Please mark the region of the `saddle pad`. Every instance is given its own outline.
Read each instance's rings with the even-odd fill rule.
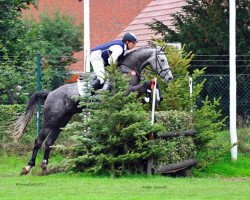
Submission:
[[[77,86],[79,95],[82,96],[85,94],[85,90],[87,89],[87,85],[88,83],[82,80],[77,79]]]

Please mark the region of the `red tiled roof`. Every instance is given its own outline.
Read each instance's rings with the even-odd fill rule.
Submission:
[[[103,1],[99,0],[90,0],[90,26],[91,32],[90,36],[91,40],[91,47],[107,42],[114,40],[118,34],[120,34],[128,25],[147,5],[152,0],[107,0]]]
[[[178,13],[176,12],[181,12],[181,7],[186,4],[186,0],[153,0],[152,2],[148,4],[146,8],[128,25],[128,27],[123,30],[117,37],[117,38],[121,38],[124,33],[127,32],[132,32],[137,36],[138,40],[138,42],[137,47],[141,47],[147,45],[148,43],[152,38],[152,37],[156,38],[160,38],[162,36],[160,35],[155,35],[155,32],[149,29],[149,27],[145,24],[152,22],[154,18],[155,19],[161,21],[166,25],[171,26],[172,22],[171,23],[172,19],[171,14]]]

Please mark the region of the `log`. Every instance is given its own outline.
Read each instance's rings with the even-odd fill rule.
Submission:
[[[164,133],[163,133],[159,135],[158,134],[158,138],[167,139],[174,137],[185,136],[194,136],[196,134],[196,130],[188,130],[186,131],[171,131]]]
[[[156,173],[160,174],[169,173],[174,173],[181,170],[191,167],[197,164],[197,160],[195,159],[188,159],[190,160],[186,160],[182,162],[170,164],[163,165],[158,168],[157,170],[156,168]]]

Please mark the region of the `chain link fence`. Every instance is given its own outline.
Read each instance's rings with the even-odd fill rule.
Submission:
[[[220,103],[222,111],[223,116],[228,116],[229,114],[230,98],[229,99],[230,87],[230,77],[231,76],[227,75],[213,74],[215,75],[203,75],[199,77],[196,81],[196,83],[202,82],[205,78],[206,81],[202,90],[200,94],[200,98],[198,102],[197,101],[198,107],[205,99],[207,95],[211,101],[215,98],[221,98]],[[239,74],[236,76],[237,84],[237,115],[242,117],[244,118],[250,116],[250,74]]]
[[[227,55],[196,55],[193,60],[191,65],[188,71],[191,71],[198,68],[199,69],[206,67],[205,71],[207,75],[201,75],[196,81],[197,84],[205,79],[206,81],[204,87],[201,92],[199,101],[197,102],[198,106],[201,105],[202,101],[208,96],[210,101],[214,98],[221,98],[220,102],[223,116],[229,116],[229,104],[230,106],[229,91],[230,86],[229,83],[229,56]],[[237,115],[244,117],[250,116],[250,67],[247,62],[250,62],[250,56],[246,55],[238,55],[237,58]],[[72,72],[72,68],[78,71],[82,70],[83,63],[80,61],[75,63],[65,69],[65,66],[57,65],[53,67],[57,69],[60,68],[60,70],[56,70],[57,76],[55,77],[61,77],[68,72],[69,77],[72,77],[68,70]],[[52,62],[55,58],[47,57],[41,60],[42,74],[42,79],[45,83],[51,81],[51,79],[45,80],[44,75],[45,71],[48,67],[48,62]],[[12,102],[6,98],[5,100],[0,98],[0,104],[12,104]],[[16,102],[18,103],[22,103],[26,102],[31,94],[27,94],[27,98],[20,100],[17,97]],[[36,76],[35,71],[36,67],[36,63],[34,61],[33,65],[34,71],[34,80],[35,82]],[[14,86],[8,90],[15,92],[15,95],[19,95]],[[1,81],[6,79],[0,79],[0,86],[6,83]],[[63,57],[58,60],[67,60],[67,58]],[[46,89],[46,86],[43,84],[42,90]],[[35,87],[31,89],[32,91],[36,90],[34,82],[34,86]],[[0,88],[0,95],[4,96],[1,92],[1,86]],[[27,87],[26,85],[22,85],[22,87]],[[5,75],[2,73],[1,77]],[[46,75],[49,77],[51,75]]]

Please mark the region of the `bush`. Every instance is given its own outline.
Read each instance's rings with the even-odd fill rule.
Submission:
[[[87,114],[90,114],[89,119],[85,120],[85,124],[74,122],[73,132],[77,132],[76,129],[80,130],[75,138],[78,138],[78,143],[68,148],[72,153],[69,159],[65,161],[70,169],[74,171],[83,171],[95,174],[109,174],[115,176],[128,173],[143,173],[146,169],[147,160],[152,157],[161,157],[164,152],[163,148],[160,143],[151,144],[153,142],[147,139],[149,133],[157,133],[164,130],[164,127],[160,125],[151,126],[149,112],[144,110],[140,102],[136,100],[136,94],[134,93],[128,96],[124,96],[125,89],[123,90],[128,83],[125,77],[116,70],[115,69],[114,83],[112,92],[103,91],[99,95],[89,96],[85,99],[81,100],[80,104],[84,107],[82,117],[85,118]],[[68,132],[73,130],[69,128]],[[84,134],[84,127],[86,131]]]
[[[166,131],[186,130],[187,130],[195,128],[194,127],[192,114],[184,111],[169,110],[171,111],[162,111],[156,112],[155,117],[155,121],[159,123],[162,123],[166,129]]]
[[[180,162],[189,159],[195,158],[196,154],[196,146],[195,146],[193,138],[190,136],[182,136],[178,137],[174,137],[167,140],[163,140],[162,143],[163,142],[166,148],[165,154],[158,160],[157,165],[164,164],[170,164]],[[182,111],[159,111],[161,112],[156,112],[155,119],[157,123],[159,123],[163,124],[167,132],[168,131],[181,131],[193,129],[193,119],[192,114]]]
[[[126,173],[145,173],[148,158],[154,158],[155,165],[168,164],[174,163],[195,157],[198,150],[202,156],[200,158],[206,160],[206,153],[210,147],[208,144],[214,139],[215,135],[223,126],[223,120],[220,119],[221,115],[218,110],[219,100],[209,101],[204,101],[203,105],[199,108],[194,104],[198,99],[205,80],[194,85],[192,99],[189,94],[188,81],[189,73],[187,69],[192,58],[192,53],[186,53],[183,49],[179,51],[167,47],[166,51],[169,61],[174,73],[179,73],[174,80],[169,83],[167,88],[165,83],[159,78],[158,80],[164,96],[164,100],[161,105],[157,110],[161,111],[156,116],[156,122],[154,126],[150,125],[149,106],[144,106],[135,99],[135,94],[125,97],[123,94],[128,85],[126,80],[123,75],[119,74],[115,68],[111,67],[109,71],[112,76],[110,79],[114,85],[112,92],[105,92],[95,96],[87,95],[80,100],[80,104],[83,108],[82,118],[85,123],[75,123],[67,128],[66,131],[74,132],[78,143],[69,147],[61,147],[61,149],[67,149],[74,152],[64,162],[60,164],[63,169],[90,172],[96,174],[105,173],[107,174],[118,175]],[[161,132],[192,129],[194,128],[198,131],[194,138],[190,137],[180,137],[167,140],[148,140],[153,133],[161,134]],[[203,70],[195,70],[193,73],[193,80],[205,72]],[[151,79],[153,75],[148,73],[146,76]],[[90,112],[90,119],[86,119]]]
[[[179,137],[167,141],[160,139],[154,140],[150,140],[150,134],[159,134],[171,130],[186,130],[192,128],[192,116],[185,112],[173,111],[156,113],[156,123],[152,126],[150,122],[150,112],[144,109],[142,105],[136,98],[136,94],[134,93],[128,96],[124,96],[125,89],[127,84],[126,78],[115,69],[113,76],[114,86],[112,92],[102,92],[98,95],[94,96],[87,96],[83,97],[80,103],[83,108],[82,118],[85,123],[81,122],[75,122],[67,127],[64,131],[68,132],[72,132],[76,134],[73,138],[76,142],[73,146],[67,147],[61,145],[56,146],[62,150],[68,150],[70,153],[69,158],[64,160],[60,165],[52,167],[54,171],[58,167],[64,170],[68,170],[89,172],[93,174],[107,174],[115,176],[123,174],[146,173],[148,159],[153,158],[155,166],[182,161],[194,157],[196,153],[192,137]],[[86,121],[86,116],[90,117]]]
[[[237,123],[238,121],[237,127],[239,131],[238,132],[238,147],[240,152],[247,155],[248,154],[250,153],[250,117],[242,117],[238,116],[237,119]]]

